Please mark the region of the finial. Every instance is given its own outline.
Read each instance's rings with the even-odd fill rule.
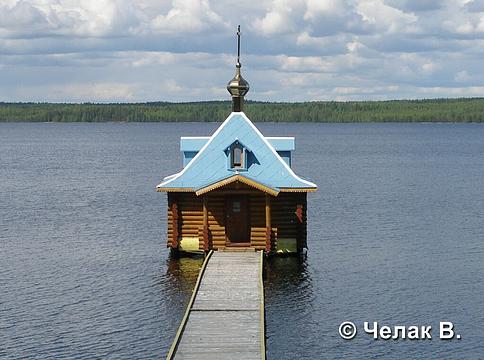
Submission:
[[[238,25],[237,34],[237,66],[239,67],[241,66],[240,61],[240,34],[241,36],[240,29],[240,25]]]
[[[240,37],[241,33],[240,29],[240,25],[238,25],[237,32],[237,53],[236,72],[235,76],[227,85],[227,89],[232,97],[232,101],[233,105],[232,107],[234,112],[239,112],[243,111],[244,96],[249,90],[249,86],[248,82],[243,79],[240,69],[241,68],[240,59]]]

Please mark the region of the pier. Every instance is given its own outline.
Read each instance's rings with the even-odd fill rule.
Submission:
[[[206,257],[201,269],[190,300],[174,341],[166,359],[265,359],[264,291],[262,278],[263,274],[263,251],[257,251],[216,251],[210,251]]]

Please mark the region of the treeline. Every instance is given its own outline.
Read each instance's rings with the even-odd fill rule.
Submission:
[[[253,121],[260,122],[484,122],[484,98],[462,98],[457,99],[396,100],[390,101],[312,102],[290,103],[282,103],[246,101],[245,112]],[[73,104],[33,103],[0,103],[0,122],[105,122],[109,121],[122,122],[176,122],[199,121],[203,122],[220,121],[226,118],[231,110],[231,101],[211,101],[209,102],[174,103],[165,102],[97,104],[93,103]]]

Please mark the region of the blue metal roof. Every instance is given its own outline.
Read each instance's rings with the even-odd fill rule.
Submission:
[[[198,152],[208,141],[211,137],[181,137],[180,142],[180,149],[182,152],[186,151],[190,151],[190,152],[194,151]]]
[[[317,189],[316,185],[297,176],[278,154],[271,144],[242,112],[233,112],[206,142],[202,136],[196,140],[184,142],[182,137],[181,149],[194,149],[204,141],[203,146],[194,158],[187,164],[183,170],[176,174],[168,177],[162,183],[158,185],[156,189],[199,189],[222,180],[229,178],[237,174],[274,189],[291,188]],[[227,167],[227,146],[237,140],[249,149],[253,160],[246,170],[235,171]],[[293,149],[294,141],[289,139],[280,140],[280,145],[285,149]]]
[[[295,150],[295,138],[293,137],[266,137],[266,138],[273,148],[277,151],[291,151]]]

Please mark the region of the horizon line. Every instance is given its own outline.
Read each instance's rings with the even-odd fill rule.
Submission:
[[[56,105],[130,105],[153,104],[192,104],[215,103],[231,103],[231,100],[209,100],[187,101],[169,101],[161,100],[128,102],[120,101],[112,101],[100,102],[92,101],[72,102],[68,101],[64,102],[40,101],[0,101],[0,105],[30,104],[39,105],[55,104]],[[458,97],[446,97],[424,98],[400,98],[380,100],[375,99],[359,100],[313,100],[291,101],[276,101],[254,100],[245,100],[246,103],[284,104],[326,103],[355,103],[398,102],[412,101],[419,102],[427,101],[470,100],[484,100],[484,95],[482,96]]]

